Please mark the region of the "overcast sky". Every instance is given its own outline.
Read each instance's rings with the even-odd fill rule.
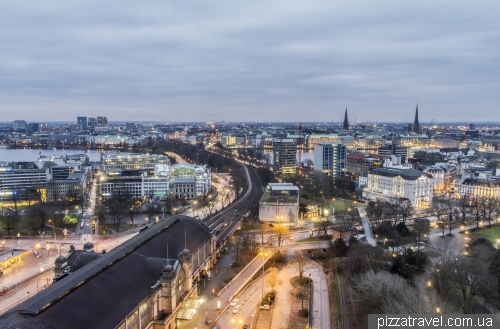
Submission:
[[[23,119],[29,121],[76,121],[76,116],[107,116],[110,121],[132,120],[183,121],[317,121],[340,121],[347,106],[351,121],[412,121],[417,101],[421,121],[500,121],[500,1],[385,1],[327,0],[275,1],[219,1],[96,1],[4,1],[0,8],[0,121]]]

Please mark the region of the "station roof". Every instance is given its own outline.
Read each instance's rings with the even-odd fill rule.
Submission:
[[[0,327],[8,329],[48,328],[52,329],[115,328],[150,292],[150,288],[161,278],[161,273],[152,273],[151,261],[155,259],[167,259],[167,242],[170,255],[178,255],[185,247],[185,242],[189,250],[194,251],[212,235],[212,230],[199,221],[188,216],[176,216],[168,220],[153,224],[147,229],[69,276],[55,283],[41,292],[0,316]],[[190,238],[185,239],[186,232]]]

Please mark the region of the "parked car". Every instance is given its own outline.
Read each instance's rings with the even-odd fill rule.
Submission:
[[[239,312],[241,308],[241,305],[238,305],[234,307],[232,313],[235,314]]]
[[[236,298],[232,300],[230,304],[230,306],[234,307],[235,306],[239,303],[239,299],[237,298]]]
[[[220,324],[216,324],[211,328],[214,329],[221,329],[221,328]]]
[[[261,310],[270,310],[270,305],[266,304],[262,305],[260,307]]]

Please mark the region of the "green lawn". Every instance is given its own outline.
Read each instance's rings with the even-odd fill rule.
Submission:
[[[355,207],[362,205],[361,203],[354,202],[349,200],[339,199],[335,198],[335,200],[329,200],[328,204],[334,208],[335,210],[335,212],[345,210],[346,208],[346,202],[349,206],[351,204]]]
[[[472,232],[470,233],[474,236],[483,236],[489,239],[492,243],[496,243],[500,237],[500,226],[493,226],[489,228],[486,227],[481,229],[481,230]]]

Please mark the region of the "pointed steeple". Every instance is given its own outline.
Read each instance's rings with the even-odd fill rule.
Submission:
[[[347,112],[347,108],[346,107],[344,120],[343,124],[343,128],[344,130],[348,130],[349,128],[348,116]]]
[[[417,103],[414,122],[413,124],[413,128],[412,131],[416,133],[419,133],[420,131],[420,129],[418,117],[418,103]]]

